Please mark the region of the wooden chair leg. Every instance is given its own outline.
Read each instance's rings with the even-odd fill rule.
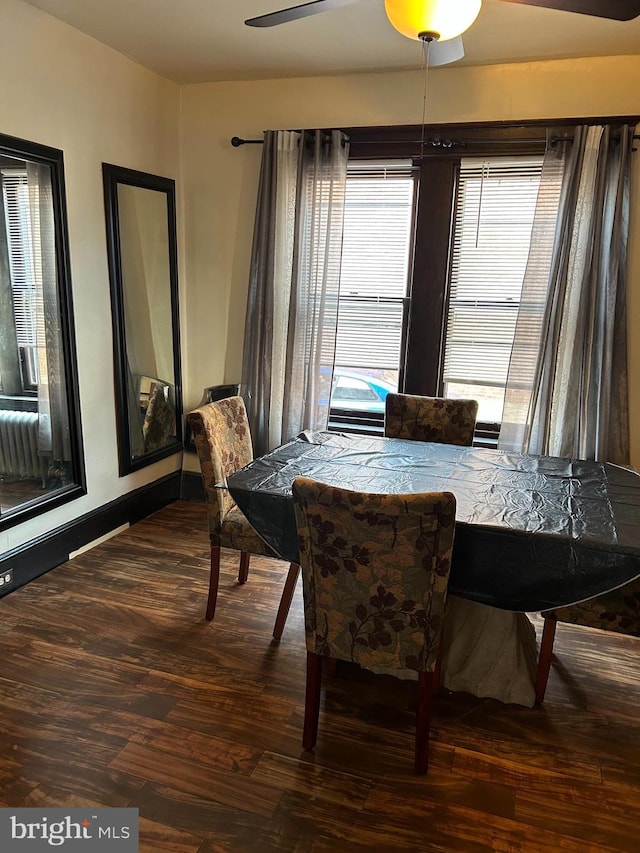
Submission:
[[[281,598],[273,632],[274,638],[279,640],[282,635],[294,593],[300,569],[299,564],[291,562]]]
[[[239,584],[243,584],[247,582],[248,577],[250,554],[247,552],[242,551],[240,555],[240,564],[239,569],[238,580]]]
[[[434,672],[420,672],[418,684],[418,701],[416,727],[415,756],[415,772],[419,775],[426,774],[428,767],[430,723],[431,709],[434,681]]]
[[[317,739],[322,677],[322,658],[314,653],[307,651],[307,668],[304,725],[303,734],[303,749],[312,750],[316,743]]]
[[[542,636],[536,677],[535,690],[535,700],[536,704],[542,704],[545,694],[550,670],[557,620],[552,617],[545,617],[544,622],[543,634]]]
[[[440,688],[442,669],[443,639],[443,632],[441,632],[436,663],[433,675],[433,684],[432,691],[434,694],[438,692]]]
[[[211,545],[211,561],[209,587],[209,592],[206,610],[206,617],[210,622],[214,617],[216,606],[219,581],[220,567],[220,546],[215,546]]]

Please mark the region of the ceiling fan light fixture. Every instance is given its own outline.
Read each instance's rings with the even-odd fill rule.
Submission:
[[[434,40],[445,41],[458,36],[470,27],[478,16],[483,0],[385,0],[385,11],[390,22],[400,33],[409,38],[417,40]]]

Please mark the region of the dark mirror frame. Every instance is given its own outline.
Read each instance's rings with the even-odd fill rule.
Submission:
[[[86,494],[86,482],[79,396],[76,343],[73,308],[64,170],[64,159],[62,150],[0,133],[0,153],[21,160],[27,160],[50,167],[51,173],[52,199],[54,222],[57,291],[62,353],[65,372],[65,387],[67,396],[72,470],[75,481],[9,510],[0,517],[0,530],[4,530],[44,513]]]
[[[102,163],[103,178],[112,314],[114,353],[114,374],[119,466],[119,475],[123,476],[183,450],[182,413],[182,391],[178,294],[175,180],[110,164]],[[168,237],[174,383],[174,390],[176,417],[176,437],[166,446],[133,458],[130,440],[127,383],[129,364],[127,353],[124,302],[124,289],[119,221],[118,187],[122,184],[165,193],[167,205],[167,229]]]

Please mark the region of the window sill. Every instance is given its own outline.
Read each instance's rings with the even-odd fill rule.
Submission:
[[[365,412],[356,412],[331,408],[328,426],[329,431],[366,435],[384,436],[384,417],[381,413]],[[473,446],[491,449],[497,449],[500,424],[492,423],[479,423],[475,432]]]
[[[328,427],[329,431],[333,431],[367,435],[375,435],[380,436],[384,435],[384,415],[380,413],[368,412],[364,411],[360,412],[356,412],[349,410],[339,409],[334,407],[330,411]]]
[[[36,396],[15,396],[1,395],[0,393],[0,410],[35,412],[38,410],[38,402]]]

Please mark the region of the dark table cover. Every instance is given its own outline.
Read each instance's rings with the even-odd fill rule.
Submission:
[[[228,479],[227,488],[252,525],[280,556],[290,561],[299,560],[291,484],[300,474],[334,485],[382,494],[450,490],[457,497],[456,536],[449,590],[453,594],[502,609],[533,612],[575,603],[618,587],[640,576],[640,474],[611,464],[528,455],[484,449],[354,435],[308,432],[258,459]]]

